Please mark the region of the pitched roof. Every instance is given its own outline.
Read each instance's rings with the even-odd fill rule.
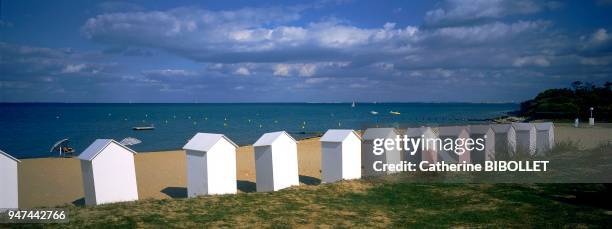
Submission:
[[[513,128],[514,127],[510,124],[492,124],[491,127],[495,133],[506,133],[511,129],[509,128]]]
[[[491,128],[491,126],[489,125],[470,125],[469,128],[469,132],[472,134],[486,134]]]
[[[539,130],[549,130],[553,128],[554,128],[554,124],[551,122],[546,122],[544,123],[534,123],[536,129]]]
[[[418,137],[422,135],[428,130],[433,131],[431,132],[435,134],[433,130],[429,127],[417,127],[415,128],[407,128],[406,133],[407,136],[410,137]]]
[[[467,127],[465,126],[444,126],[438,128],[439,134],[439,136],[458,136],[461,132],[462,130],[466,130],[467,132]]]
[[[1,150],[0,151],[0,155],[3,155],[12,160],[16,161],[18,163],[22,162],[9,154]]]
[[[285,135],[289,137],[292,141],[296,142],[296,140],[290,135],[287,132],[283,131],[277,131],[279,132],[275,132],[267,133],[261,136],[253,145],[254,147],[257,146],[265,146],[272,145],[276,139],[277,139],[284,134]]]
[[[107,146],[111,144],[115,144],[121,147],[134,154],[136,154],[136,152],[129,148],[119,143],[112,139],[96,139],[93,143],[84,150],[78,157],[81,160],[91,161],[96,158],[96,156],[100,154]]]
[[[397,135],[397,133],[395,129],[393,128],[367,128],[362,137],[363,139],[368,140],[372,140],[378,138],[385,138],[392,135]]]
[[[325,142],[340,142],[344,141],[347,137],[353,134],[359,138],[360,139],[362,138],[354,130],[344,129],[330,129],[321,137],[320,141]]]
[[[529,123],[512,123],[513,127],[518,131],[528,131],[532,129],[534,127],[533,124]]]
[[[207,152],[220,140],[224,139],[230,143],[235,147],[237,148],[239,146],[236,144],[224,135],[223,134],[203,133],[198,133],[190,139],[188,143],[186,143],[183,147],[184,150],[190,150]]]

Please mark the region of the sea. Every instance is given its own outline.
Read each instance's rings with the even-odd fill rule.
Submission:
[[[514,103],[494,104],[460,103],[358,103],[354,106],[350,103],[242,103],[222,104],[218,103],[164,104],[116,104],[34,103],[0,103],[0,149],[18,158],[58,157],[58,152],[51,152],[51,147],[60,139],[67,139],[77,155],[96,139],[114,139],[118,141],[128,137],[139,139],[141,143],[129,147],[139,152],[171,150],[180,149],[196,132],[219,133],[227,136],[239,145],[252,145],[263,133],[285,130],[297,139],[301,139],[320,135],[329,129],[364,129],[370,127],[389,127],[404,128],[408,127],[487,123],[489,119],[501,116],[518,109],[519,105]],[[133,127],[154,125],[154,130],[134,131]]]

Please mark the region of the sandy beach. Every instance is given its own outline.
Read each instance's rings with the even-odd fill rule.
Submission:
[[[82,180],[79,160],[74,158],[39,158],[35,159],[23,159],[19,169],[19,205],[23,208],[56,206],[66,204],[84,204],[83,195]],[[186,196],[186,181],[185,154],[183,150],[174,150],[176,151],[146,152],[137,154],[135,158],[139,197],[141,199],[181,198]],[[569,124],[556,124],[556,141],[561,142],[570,140],[579,142],[583,148],[590,148],[602,143],[612,141],[612,124],[597,124],[600,126],[593,128],[574,128]],[[299,141],[298,146],[298,152],[300,183],[307,185],[319,184],[320,175],[320,145],[318,137]],[[255,171],[254,152],[252,146],[243,146],[237,150],[237,175],[239,192],[251,192],[255,190]]]

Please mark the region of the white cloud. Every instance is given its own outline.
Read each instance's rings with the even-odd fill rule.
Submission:
[[[435,30],[431,33],[431,37],[435,38],[437,37],[469,43],[479,44],[499,40],[506,40],[523,33],[545,28],[549,25],[549,22],[543,21],[518,21],[518,22],[507,24],[508,23],[497,22],[473,26],[448,27]]]
[[[590,51],[603,49],[610,48],[612,42],[610,41],[612,40],[610,35],[605,28],[601,28],[587,36],[582,36],[581,39],[582,43],[581,45],[581,49]]]
[[[87,66],[84,64],[69,64],[65,66],[65,67],[62,71],[62,73],[76,73],[80,72],[86,68]]]
[[[496,19],[511,15],[522,14],[530,14],[539,12],[545,9],[555,9],[560,7],[561,3],[550,1],[516,0],[447,0],[442,5],[442,7],[426,12],[425,20],[427,24],[440,25],[455,25],[466,22],[484,19]]]
[[[272,67],[272,74],[276,76],[291,76],[296,75],[306,77],[310,77],[316,75],[319,70],[329,70],[346,67],[350,65],[350,62],[342,61],[338,62],[332,61],[327,62],[323,62],[303,63],[288,63],[274,64]]]
[[[528,57],[524,57],[516,58],[513,63],[513,66],[518,67],[530,66],[541,67],[547,67],[551,66],[549,61],[546,57],[542,56],[526,56]]]
[[[304,76],[308,77],[312,76],[316,73],[317,67],[316,65],[312,64],[304,64],[300,66],[299,67],[298,71],[300,76]]]
[[[299,14],[291,10],[246,9],[231,11],[211,11],[189,8],[179,8],[166,11],[137,12],[102,14],[89,19],[82,28],[82,32],[87,38],[103,43],[151,47],[164,50],[193,59],[208,62],[233,62],[239,58],[243,61],[258,62],[266,61],[255,54],[260,53],[268,58],[292,57],[295,61],[309,55],[294,55],[287,52],[297,52],[344,52],[346,48],[362,47],[371,51],[400,50],[396,47],[388,47],[401,43],[405,45],[415,40],[418,34],[418,28],[411,26],[396,28],[396,23],[388,22],[378,28],[361,28],[337,21],[332,19],[300,26],[275,25],[299,18]],[[243,53],[234,55],[227,55],[227,53]],[[243,55],[250,52],[256,55]]]
[[[196,74],[196,73],[192,71],[180,69],[163,69],[161,70],[149,70],[143,71],[143,74],[147,75],[151,75],[167,77],[173,77],[192,76]]]
[[[307,84],[316,84],[325,82],[331,79],[327,77],[321,77],[319,78],[309,78],[304,81]]]
[[[273,75],[278,76],[289,76],[290,69],[289,65],[285,64],[277,64],[274,68],[274,70]]]
[[[249,69],[245,67],[238,67],[240,68],[236,69],[235,74],[246,76],[250,75],[251,73]]]

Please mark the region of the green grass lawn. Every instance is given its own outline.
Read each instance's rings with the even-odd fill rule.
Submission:
[[[105,227],[109,226],[140,227],[158,226],[169,227],[219,226],[235,227],[240,226],[288,227],[304,226],[381,227],[430,226],[493,226],[497,227],[508,226],[516,227],[531,226],[597,226],[606,227],[612,223],[612,209],[610,205],[610,194],[603,185],[591,184],[551,184],[529,185],[507,184],[434,184],[400,183],[377,180],[361,180],[314,186],[304,186],[271,193],[244,193],[236,195],[214,196],[189,199],[161,200],[148,200],[131,203],[113,204],[94,207],[70,207],[70,223],[53,225],[63,227]]]
[[[486,227],[607,227],[612,224],[612,193],[609,185],[597,184],[499,184],[421,183],[404,175],[394,175],[381,178],[339,182],[334,184],[304,185],[270,193],[242,193],[235,195],[213,196],[185,199],[145,200],[129,203],[112,204],[93,207],[69,206],[70,224],[36,225],[32,226],[83,227],[199,227],[203,226],[220,227],[303,227],[322,226],[345,227],[449,227],[453,226]],[[585,157],[610,159],[610,144],[588,151],[579,151]],[[564,158],[565,152],[555,152],[551,157]],[[576,154],[574,147],[567,147],[572,155]]]

